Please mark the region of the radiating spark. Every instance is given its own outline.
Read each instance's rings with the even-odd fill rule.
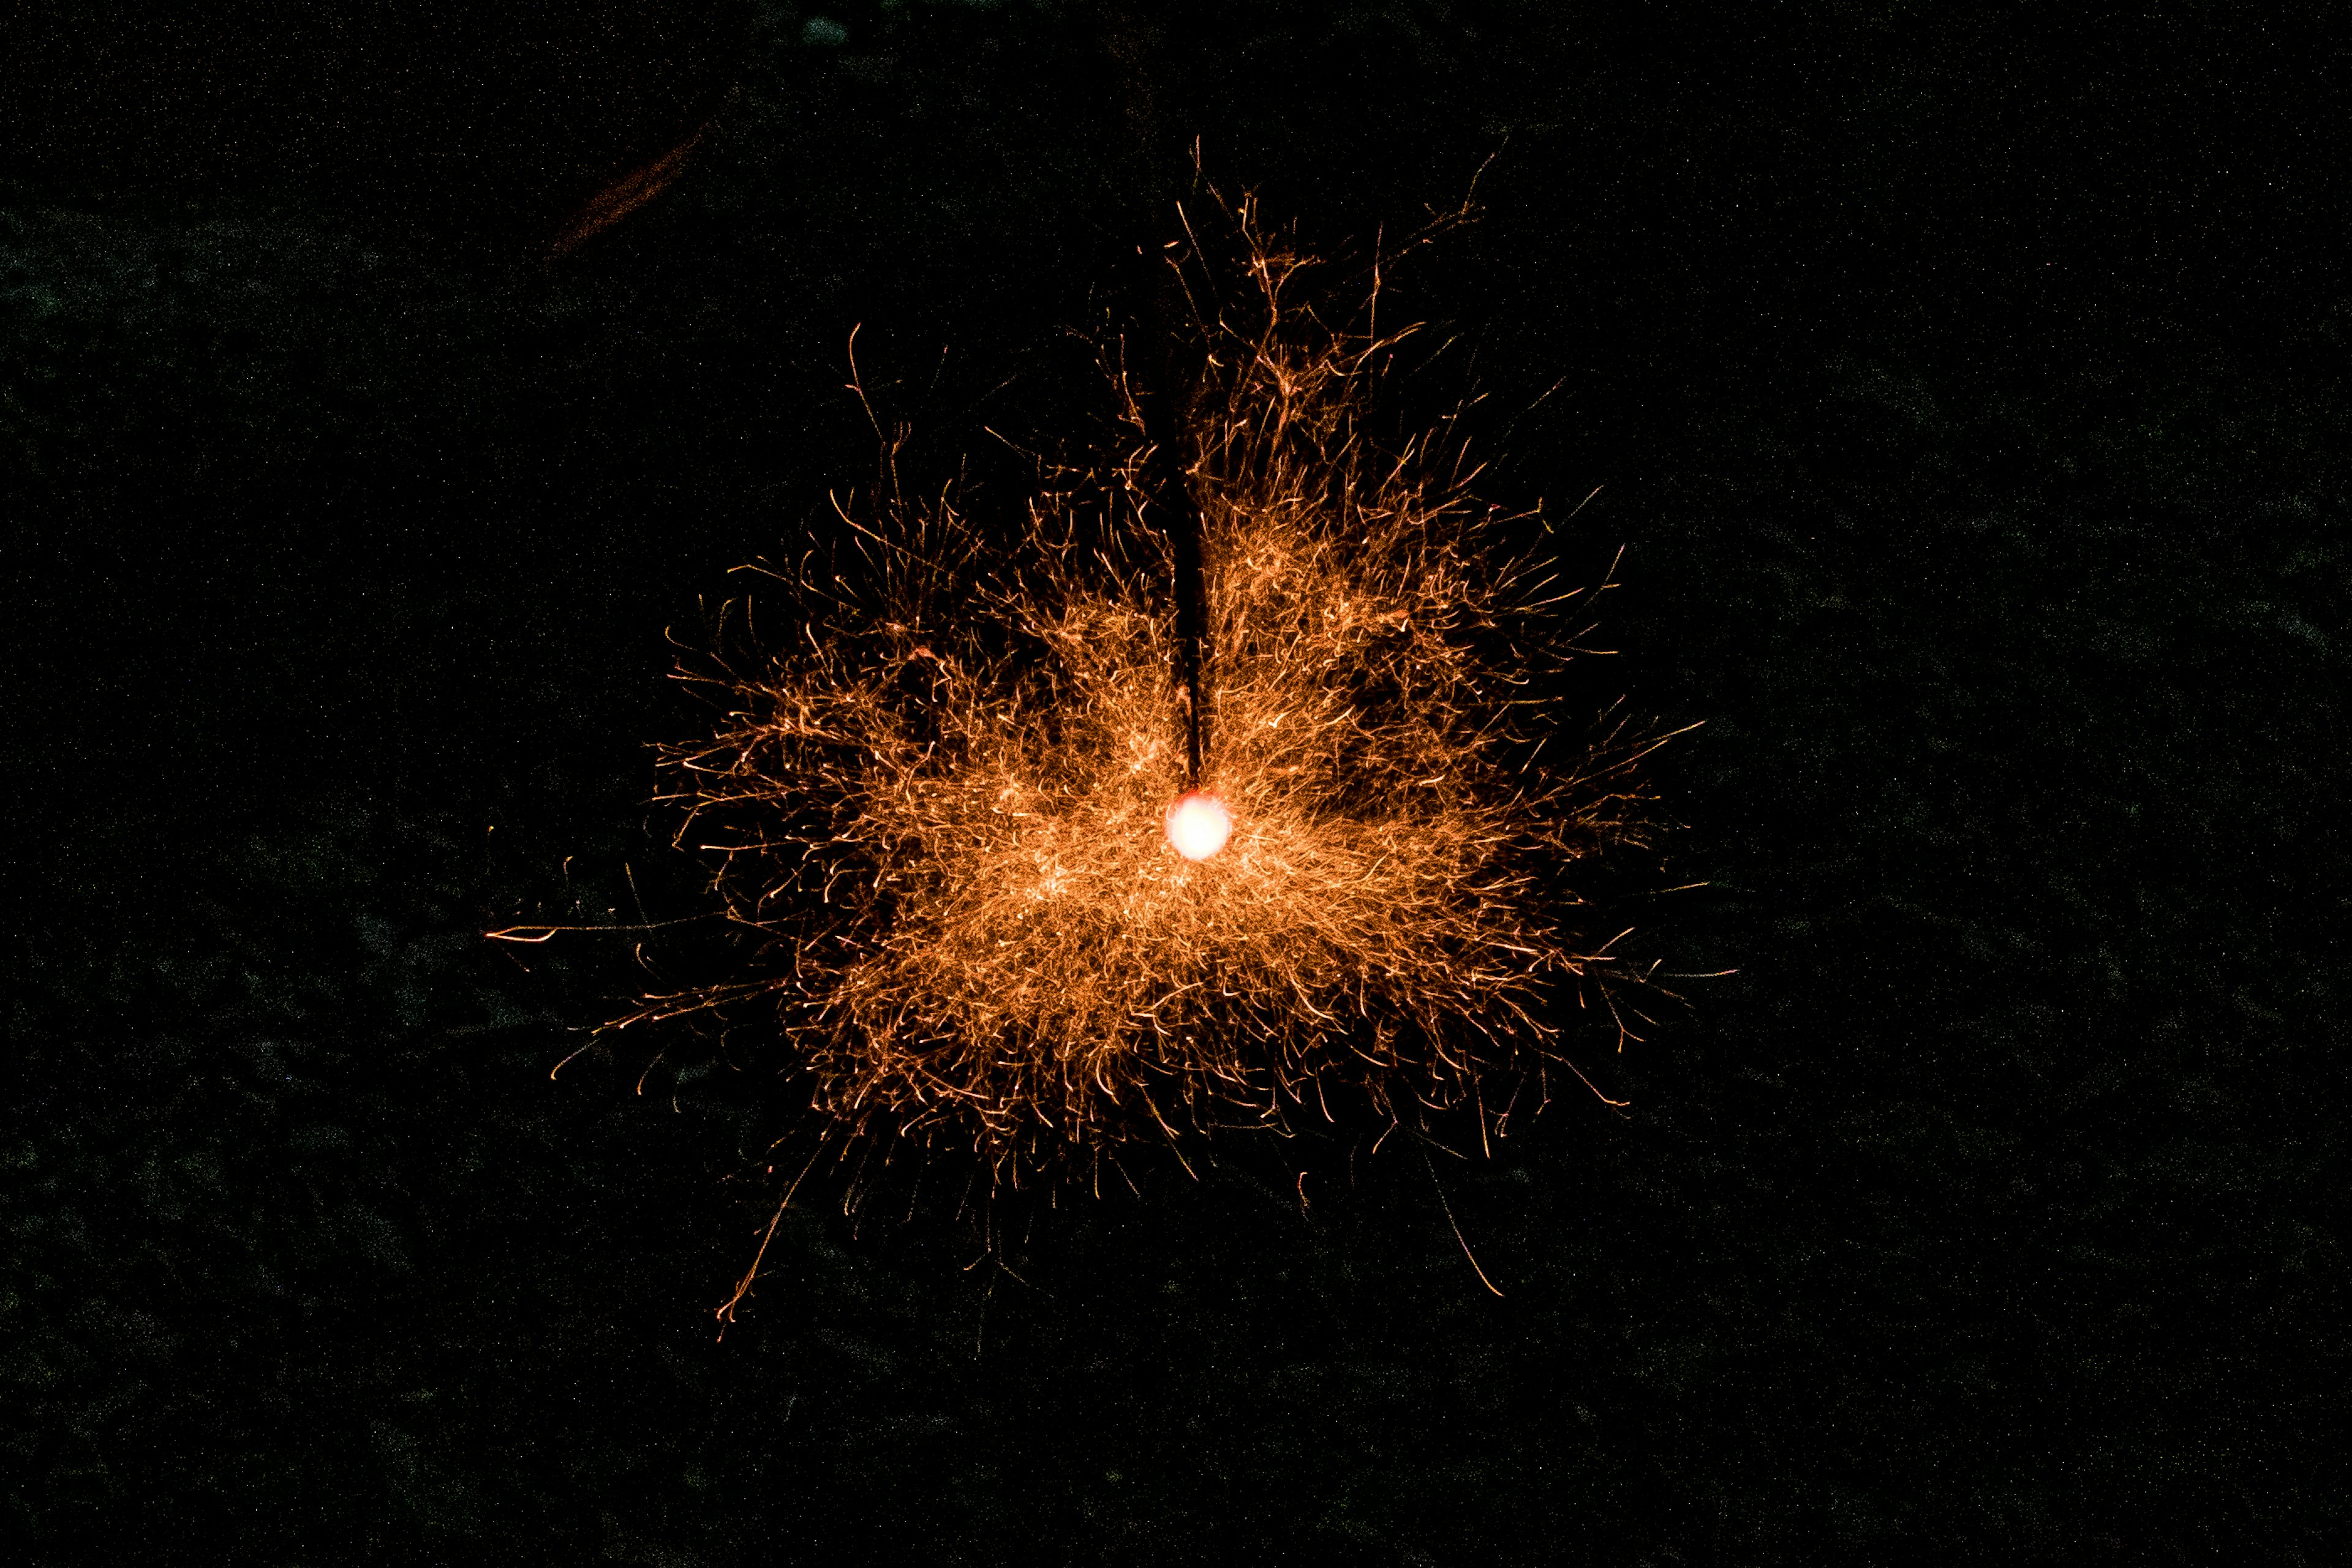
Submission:
[[[1610,730],[1558,767],[1552,678],[1571,652],[1550,562],[1506,548],[1514,518],[1474,500],[1470,468],[1447,429],[1379,451],[1363,428],[1365,400],[1396,342],[1328,331],[1287,297],[1307,260],[1265,237],[1247,202],[1237,212],[1244,299],[1205,326],[1212,383],[1195,410],[1187,472],[1202,526],[1205,752],[1197,781],[1189,773],[1169,541],[1141,521],[1142,424],[1113,366],[1129,439],[1092,470],[1047,469],[1013,556],[985,551],[950,496],[917,503],[899,494],[891,466],[869,509],[835,502],[855,550],[768,572],[790,590],[803,632],[755,663],[682,668],[724,713],[713,734],[661,750],[682,846],[717,845],[713,887],[733,921],[765,940],[764,971],[730,984],[647,998],[621,1026],[765,998],[829,1135],[967,1139],[1002,1181],[1130,1138],[1243,1121],[1266,1124],[1350,1088],[1386,1119],[1419,1107],[1484,1106],[1482,1073],[1544,1074],[1563,1056],[1549,1002],[1559,987],[1635,977],[1576,926],[1573,863],[1612,844],[1647,842],[1635,762],[1664,738]]]

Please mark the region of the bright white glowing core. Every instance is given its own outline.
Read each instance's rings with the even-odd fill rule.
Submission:
[[[1169,806],[1165,818],[1165,834],[1171,845],[1188,859],[1199,861],[1215,855],[1226,842],[1233,826],[1229,810],[1216,795],[1202,790],[1182,795]]]

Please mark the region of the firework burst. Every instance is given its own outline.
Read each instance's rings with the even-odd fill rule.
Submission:
[[[1638,979],[1577,923],[1576,863],[1648,831],[1635,762],[1663,739],[1604,722],[1571,747],[1559,732],[1554,676],[1577,647],[1563,617],[1593,590],[1563,593],[1545,554],[1509,543],[1542,535],[1539,519],[1483,505],[1453,426],[1382,447],[1366,435],[1367,401],[1402,334],[1330,329],[1295,300],[1305,259],[1265,235],[1248,203],[1234,212],[1236,297],[1194,312],[1205,364],[1179,452],[1202,561],[1199,647],[1180,643],[1175,549],[1146,495],[1154,450],[1116,342],[1105,356],[1121,436],[1099,463],[1043,467],[1015,547],[989,545],[950,494],[913,502],[898,488],[893,444],[874,492],[837,506],[836,542],[768,573],[783,588],[796,628],[787,643],[749,660],[696,660],[681,669],[722,711],[714,733],[660,750],[682,847],[713,858],[712,890],[761,952],[750,978],[647,999],[619,1025],[753,1004],[776,1021],[827,1141],[968,1142],[1000,1184],[1122,1142],[1364,1103],[1384,1116],[1476,1104],[1485,1129],[1565,1058],[1558,1005]]]

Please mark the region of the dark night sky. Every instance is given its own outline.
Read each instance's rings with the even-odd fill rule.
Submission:
[[[2348,414],[2341,18],[2231,5],[2043,14],[1979,5],[1080,5],[299,6],[210,0],[181,13],[50,5],[0,23],[0,511],[8,525],[7,883],[16,933],[0,1141],[1,1527],[36,1559],[1229,1563],[2327,1562],[2347,1531],[2337,1416],[2346,1380],[2343,921]],[[1437,403],[1473,390],[1496,500],[1599,499],[1564,535],[1572,573],[1626,555],[1590,684],[1560,699],[1705,726],[1660,758],[1669,880],[1711,886],[1628,910],[1669,970],[1739,972],[1685,988],[1694,1010],[1594,1070],[1632,1114],[1564,1098],[1494,1154],[1435,1168],[1500,1300],[1470,1272],[1420,1155],[1333,1129],[1286,1148],[1228,1139],[1131,1195],[1015,1209],[996,1263],[950,1202],[854,1224],[826,1201],[790,1211],[751,1308],[719,1343],[709,1321],[773,1204],[755,1160],[781,1112],[766,1078],[607,1051],[547,1074],[643,978],[625,942],[590,937],[517,960],[477,934],[510,917],[697,908],[696,877],[648,816],[649,743],[701,721],[663,678],[704,611],[873,459],[844,350],[916,430],[913,469],[1019,494],[990,436],[1072,428],[1091,367],[1071,341],[1179,184],[1195,134],[1209,171],[1334,248],[1402,231],[1476,184],[1484,218],[1391,279],[1398,305],[1454,335],[1422,376]],[[594,197],[692,141],[673,184],[568,248]],[[646,954],[677,973],[714,959],[684,936]]]

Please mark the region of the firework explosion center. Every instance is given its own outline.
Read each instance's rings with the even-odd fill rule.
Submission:
[[[1194,791],[1181,795],[1170,805],[1163,827],[1170,845],[1187,859],[1200,862],[1216,855],[1224,846],[1233,829],[1232,815],[1223,800],[1213,792]]]

